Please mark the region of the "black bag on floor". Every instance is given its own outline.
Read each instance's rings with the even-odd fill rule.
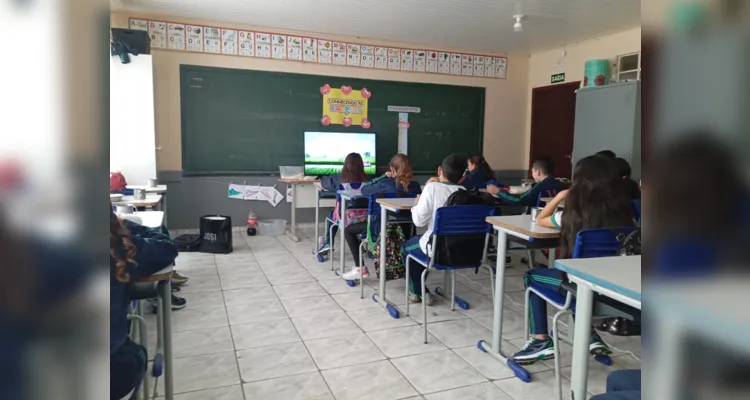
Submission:
[[[229,216],[211,215],[200,217],[200,243],[198,247],[200,252],[220,254],[227,254],[233,252],[232,231],[231,219]]]
[[[194,252],[199,250],[200,240],[201,235],[195,234],[183,234],[173,239],[173,243],[179,252]]]

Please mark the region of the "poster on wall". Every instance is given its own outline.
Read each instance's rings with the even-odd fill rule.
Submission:
[[[255,38],[255,57],[271,58],[271,35],[267,33],[256,33]]]
[[[222,29],[222,54],[229,55],[237,55],[237,30]]]
[[[450,72],[450,54],[446,52],[438,52],[438,72],[442,74],[449,74]]]
[[[375,57],[375,62],[374,66],[378,69],[388,69],[388,49],[384,47],[377,47],[377,45],[374,49]]]
[[[303,61],[310,62],[317,62],[317,40],[312,38],[303,38]]]
[[[346,65],[346,44],[342,42],[332,42],[333,48],[333,64],[338,65]]]
[[[195,52],[203,52],[203,28],[199,26],[187,25],[186,29],[187,33],[187,40],[186,47],[188,51]]]
[[[272,48],[272,58],[276,59],[280,59],[282,60],[287,58],[287,39],[286,35],[276,34],[271,34]]]
[[[204,46],[204,50],[206,53],[210,53],[221,54],[221,36],[220,29],[211,27],[204,27],[204,39],[205,37]]]
[[[361,53],[361,66],[367,68],[374,68],[374,47],[367,45],[363,45],[360,47]]]
[[[149,21],[145,20],[134,19],[130,19],[129,24],[129,29],[133,30],[146,31],[148,32],[148,29]]]
[[[167,41],[167,28],[165,22],[154,21],[150,21],[148,25],[148,33],[151,40],[150,41],[151,48],[156,48],[163,49],[168,47],[166,45]]]
[[[238,35],[239,39],[238,44],[238,52],[240,56],[250,57],[254,57],[254,47],[255,49],[254,40],[255,32],[239,31]]]
[[[462,56],[462,70],[461,74],[467,76],[469,76],[473,75],[473,57],[474,56],[465,54],[463,55]]]
[[[495,59],[495,64],[496,70],[495,77],[504,79],[506,78],[506,74],[507,60],[505,57],[500,57]]]
[[[369,127],[367,117],[369,92],[364,90],[354,90],[349,86],[344,85],[340,88],[333,88],[323,91],[323,118],[328,117],[327,122],[331,124],[338,124],[346,126],[353,125],[362,126],[364,121],[365,126]]]
[[[462,71],[462,55],[460,54],[451,53],[450,58],[451,56],[450,63],[450,74],[455,75],[460,75]]]
[[[414,55],[414,51],[410,49],[401,49],[401,71],[413,71]]]
[[[437,73],[438,71],[438,53],[434,51],[428,51],[426,57],[426,72],[431,73]]]
[[[302,61],[302,37],[289,36],[288,38],[287,55],[287,59],[295,61]]]
[[[327,40],[318,40],[318,63],[331,64],[332,62],[332,43]]]
[[[167,48],[174,50],[185,50],[185,25],[181,24],[168,23],[167,28]]]
[[[361,62],[360,45],[356,44],[347,44],[347,65],[352,66],[360,66]]]
[[[427,52],[423,50],[415,50],[414,53],[414,65],[413,70],[416,72],[425,72],[426,66],[426,58]]]
[[[474,76],[483,77],[485,72],[485,57],[483,56],[476,55],[472,58],[474,58],[473,63],[474,61],[473,68],[473,74]]]
[[[400,49],[394,48],[389,48],[388,51],[388,69],[395,70],[400,70],[400,64],[401,60],[400,53]]]
[[[493,57],[485,57],[485,77],[490,77],[494,78],[495,76],[495,58]]]

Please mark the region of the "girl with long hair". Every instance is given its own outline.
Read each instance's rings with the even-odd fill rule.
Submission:
[[[112,399],[121,399],[129,393],[136,391],[145,373],[147,356],[145,348],[131,341],[128,337],[129,330],[127,316],[130,301],[129,294],[131,282],[135,279],[153,274],[173,263],[177,255],[177,250],[169,240],[163,240],[156,235],[146,238],[139,235],[131,235],[120,219],[110,209],[110,393]]]
[[[334,192],[338,190],[360,189],[364,183],[370,181],[365,172],[363,159],[359,153],[349,153],[346,158],[340,174],[327,176],[321,180],[321,185],[325,190]],[[325,238],[321,246],[318,251],[318,254],[325,254],[330,251],[330,244],[335,238],[338,228],[338,224],[336,224],[340,218],[340,197],[337,195],[335,207],[330,213],[326,221]],[[366,219],[366,206],[364,210],[360,210],[352,209],[348,211],[347,222],[351,219]],[[335,224],[331,232],[331,223]]]
[[[601,155],[595,155],[581,159],[575,166],[571,189],[560,192],[537,216],[536,224],[548,227],[557,227],[561,229],[560,244],[560,258],[571,258],[578,232],[585,229],[631,226],[635,226],[632,205],[619,176],[617,166],[613,160]],[[530,312],[530,332],[533,336],[526,344],[523,349],[514,355],[512,359],[521,364],[527,364],[554,357],[553,341],[548,337],[546,301],[533,293],[529,293]],[[533,268],[525,273],[524,280],[526,288],[532,280],[536,285],[546,286],[565,295],[565,291],[560,286],[564,276],[562,271],[552,268]],[[592,354],[599,355],[612,353],[592,328],[589,350]],[[559,205],[565,199],[565,211],[556,211]]]
[[[374,194],[386,193],[389,194],[421,194],[421,186],[417,182],[413,180],[413,174],[409,160],[406,155],[400,153],[393,156],[389,163],[387,172],[383,175],[362,186],[361,191],[362,195],[369,197]],[[349,225],[345,229],[345,239],[356,261],[360,243],[359,235],[367,228],[367,222],[361,222]],[[358,279],[360,275],[359,265],[344,275],[344,279]],[[369,273],[365,267],[362,274],[365,277],[369,276]]]
[[[483,189],[487,187],[487,182],[495,179],[494,172],[486,160],[482,155],[476,154],[469,157],[467,161],[467,172],[459,183],[469,190]]]

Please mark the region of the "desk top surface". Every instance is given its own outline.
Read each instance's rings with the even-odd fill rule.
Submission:
[[[123,205],[146,206],[153,206],[159,204],[162,198],[162,195],[156,194],[147,194],[146,199],[142,200],[135,199],[135,196],[123,196],[121,200],[111,202],[111,204],[116,205]]]
[[[514,215],[512,216],[506,216],[488,217],[486,221],[496,227],[502,229],[508,233],[515,236],[518,234],[538,239],[552,239],[559,238],[560,234],[560,230],[556,228],[550,228],[539,226],[532,220],[530,215]]]
[[[281,178],[283,179],[279,179],[279,182],[291,184],[308,184],[319,183],[320,181],[321,180],[313,179],[287,179]]]
[[[350,190],[338,190],[336,193],[340,195],[343,198],[348,200],[365,197],[366,196],[362,195],[361,190],[357,189],[352,189]]]
[[[125,219],[129,216],[133,216],[138,217],[141,225],[151,228],[158,228],[162,226],[164,217],[164,211],[140,211],[133,214],[118,214],[118,217]]]
[[[565,272],[570,276],[574,276],[615,292],[637,301],[641,301],[641,256],[621,256],[556,260],[554,267]]]
[[[416,205],[416,198],[382,198],[377,200],[376,202],[389,209],[405,210],[409,210]]]
[[[143,189],[148,193],[159,193],[157,194],[166,193],[167,191],[167,185],[158,185],[154,187],[151,187],[147,185],[127,185],[126,188],[131,189]]]

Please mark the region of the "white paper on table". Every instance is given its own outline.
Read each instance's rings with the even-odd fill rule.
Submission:
[[[286,202],[292,202],[292,189],[290,185],[288,185],[286,189]]]
[[[243,199],[246,200],[265,200],[265,198],[261,198],[261,193],[262,187],[258,185],[254,186],[250,185],[246,185],[243,194]]]
[[[228,187],[228,198],[234,199],[238,199],[243,200],[246,187],[245,185],[241,185],[233,184],[230,183]]]

